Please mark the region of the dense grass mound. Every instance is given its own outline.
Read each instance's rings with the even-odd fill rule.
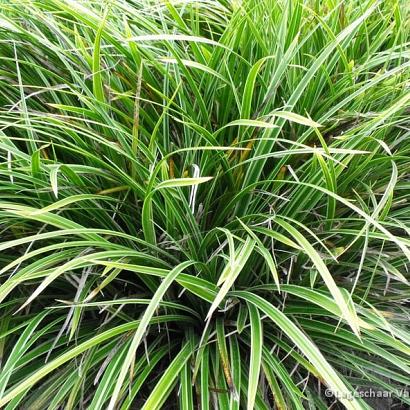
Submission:
[[[410,32],[405,1],[265,0],[138,1],[2,0],[0,4],[0,359],[0,407],[7,409],[234,409],[326,409],[330,406],[363,409],[377,406],[407,408],[410,398],[399,393],[410,378],[409,280],[410,238],[410,121]],[[350,391],[382,388],[390,397],[376,403],[349,395]]]

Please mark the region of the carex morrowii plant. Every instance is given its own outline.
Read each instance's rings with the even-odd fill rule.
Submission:
[[[283,409],[372,408],[373,404],[353,392],[371,389],[384,391],[384,408],[406,408],[410,403],[405,391],[410,371],[410,331],[409,327],[410,191],[410,63],[408,5],[405,0],[203,0],[197,1],[151,0],[1,0],[0,13],[0,407],[7,409]]]

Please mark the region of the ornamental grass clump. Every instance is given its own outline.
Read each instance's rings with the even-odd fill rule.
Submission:
[[[0,407],[6,409],[187,409],[374,409],[375,404],[354,391],[383,391],[377,405],[399,409],[409,407],[410,339],[409,318],[410,200],[410,47],[409,8],[405,1],[221,0],[180,1],[116,0],[104,2],[85,0],[0,1]]]

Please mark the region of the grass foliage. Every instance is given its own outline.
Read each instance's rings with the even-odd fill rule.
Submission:
[[[347,398],[357,388],[381,388],[392,393],[390,405],[409,406],[410,398],[396,394],[409,383],[410,363],[409,293],[410,225],[410,122],[410,63],[408,6],[404,0],[243,0],[157,1],[1,0],[0,5],[0,407],[7,409],[212,409],[325,409],[336,403],[324,393],[329,388],[339,397],[337,405],[350,409],[372,408],[363,398]]]

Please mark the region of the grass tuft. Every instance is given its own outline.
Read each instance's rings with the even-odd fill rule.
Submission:
[[[0,1],[0,408],[23,409],[246,409],[409,408],[409,394],[401,394],[410,378],[410,330],[409,326],[410,194],[410,43],[409,8],[405,1],[221,0],[182,1],[114,0],[107,2],[67,0]],[[384,397],[374,401],[353,392],[384,391]]]

